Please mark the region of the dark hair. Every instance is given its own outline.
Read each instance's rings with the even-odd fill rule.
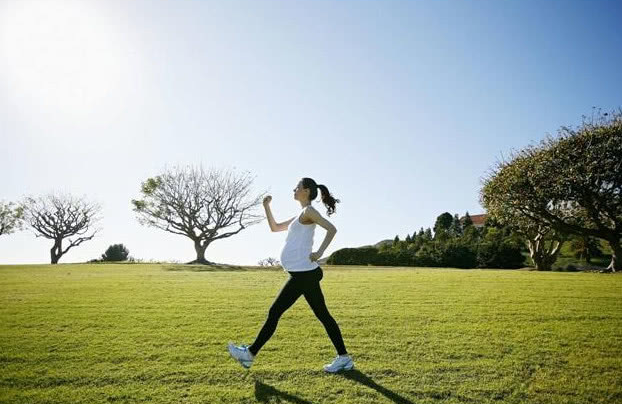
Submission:
[[[327,215],[329,216],[335,212],[336,204],[340,202],[340,200],[333,197],[326,186],[321,184],[317,184],[314,180],[310,178],[305,177],[301,179],[303,188],[310,189],[310,193],[309,197],[310,201],[314,200],[317,196],[318,188],[320,189],[322,197],[321,196],[322,202],[327,206]]]

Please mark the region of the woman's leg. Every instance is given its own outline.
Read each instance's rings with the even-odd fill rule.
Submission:
[[[319,279],[314,279],[307,282],[304,289],[304,296],[316,316],[323,324],[329,336],[339,355],[346,355],[347,353],[339,326],[329,312],[326,306],[324,297],[319,282],[322,277],[321,273]]]
[[[252,354],[256,355],[265,343],[268,341],[275,331],[279,320],[283,313],[294,304],[297,299],[301,296],[302,292],[296,279],[290,276],[287,282],[285,283],[269,310],[267,319],[254,342],[249,348]]]

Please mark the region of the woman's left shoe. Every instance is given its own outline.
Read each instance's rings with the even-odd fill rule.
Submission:
[[[244,368],[248,369],[251,367],[254,357],[248,348],[250,345],[245,345],[235,346],[232,342],[228,342],[228,350],[231,356],[239,362]]]
[[[324,366],[324,369],[326,372],[333,373],[339,372],[341,370],[350,370],[354,368],[354,363],[351,357],[349,355],[345,357],[338,356],[334,359],[332,363]]]

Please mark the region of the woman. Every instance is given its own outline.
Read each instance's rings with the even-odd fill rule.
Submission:
[[[327,308],[320,284],[324,272],[316,261],[320,258],[337,231],[334,225],[320,215],[320,214],[310,203],[316,198],[319,188],[322,194],[322,201],[328,208],[327,212],[329,216],[334,213],[335,205],[339,200],[332,197],[325,185],[317,185],[313,179],[304,177],[294,190],[294,199],[298,200],[302,207],[302,213],[282,223],[276,223],[270,209],[271,196],[265,196],[263,203],[271,231],[288,231],[285,245],[281,253],[281,266],[289,273],[289,277],[271,306],[264,324],[253,344],[236,346],[229,341],[228,348],[231,356],[239,361],[244,368],[249,368],[261,348],[273,334],[283,313],[294,304],[300,296],[304,296],[317,318],[321,321],[337,351],[337,356],[332,363],[324,366],[324,371],[332,373],[353,368],[354,364],[345,347],[339,327]],[[317,252],[312,252],[314,231],[317,223],[328,231],[325,238]]]

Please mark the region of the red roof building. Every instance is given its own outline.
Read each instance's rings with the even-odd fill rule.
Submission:
[[[478,215],[470,215],[474,227],[479,228],[483,227],[487,216],[486,214],[480,214]],[[463,223],[466,216],[462,216],[464,217],[460,218],[461,223]]]

